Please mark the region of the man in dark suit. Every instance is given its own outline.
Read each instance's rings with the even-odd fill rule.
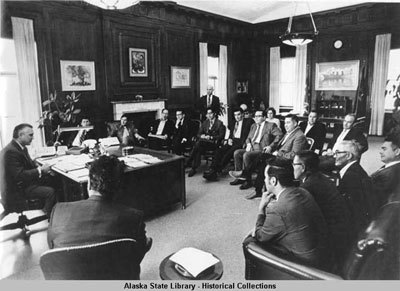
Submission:
[[[111,137],[117,137],[119,141],[122,146],[144,146],[145,144],[145,139],[141,136],[139,135],[138,131],[133,124],[128,122],[128,118],[127,115],[123,114],[120,119],[120,123],[110,134]]]
[[[319,154],[320,153],[322,152],[322,149],[324,145],[326,134],[326,128],[324,124],[317,121],[318,117],[317,112],[313,110],[309,113],[308,117],[308,121],[301,122],[299,126],[301,130],[302,130],[306,137],[312,138],[314,140],[314,144],[310,150],[315,151]]]
[[[364,170],[359,164],[360,150],[357,144],[353,141],[348,141],[346,140],[339,143],[336,147],[336,151],[334,155],[335,159],[335,165],[339,170],[340,178],[338,188],[339,192],[343,196],[350,213],[350,222],[352,234],[351,237],[351,241],[355,241],[359,232],[365,229],[365,228],[371,220],[376,210],[376,206],[372,192],[372,183],[370,178]]]
[[[56,201],[53,187],[44,186],[44,179],[46,175],[50,173],[50,167],[47,163],[39,166],[32,160],[26,147],[32,143],[34,133],[32,125],[26,123],[15,126],[13,133],[13,140],[0,152],[0,179],[1,187],[0,191],[11,201],[15,200],[17,195],[21,196],[26,199],[33,198],[40,198],[45,200],[45,204],[43,210],[45,214],[49,215]]]
[[[220,172],[229,162],[232,158],[235,151],[243,147],[245,140],[249,133],[251,125],[254,123],[254,120],[249,118],[244,118],[244,113],[241,107],[233,110],[234,114],[235,122],[230,128],[230,134],[228,140],[225,141],[223,146],[215,151],[215,154],[211,165],[209,170],[204,173],[204,178],[210,181],[215,181],[217,178],[217,172]]]
[[[220,100],[218,96],[213,95],[214,90],[213,86],[209,85],[207,87],[207,94],[200,97],[198,108],[200,115],[200,120],[203,121],[206,119],[206,115],[207,111],[208,108],[212,108],[218,117],[219,116],[221,112],[220,111]]]
[[[297,153],[293,160],[294,178],[300,182],[300,186],[308,191],[313,197],[317,204],[320,208],[328,227],[329,249],[332,250],[332,257],[330,258],[335,266],[342,266],[342,262],[346,255],[350,245],[349,236],[350,238],[350,230],[348,225],[349,217],[349,211],[342,196],[339,193],[334,183],[324,175],[318,171],[319,161],[319,156],[314,152],[309,150]]]
[[[172,145],[172,152],[178,155],[182,155],[183,152],[185,147],[191,142],[190,121],[191,120],[186,119],[185,111],[181,110],[177,110],[176,113],[176,121],[173,134]]]
[[[172,135],[174,131],[174,125],[172,121],[168,119],[169,112],[165,107],[161,113],[161,117],[155,121],[153,123],[150,127],[148,138],[148,147],[151,149],[160,150],[164,147],[170,147]]]
[[[191,170],[189,171],[188,176],[191,177],[196,173],[196,169],[200,166],[201,159],[201,155],[206,151],[212,150],[216,150],[224,138],[226,129],[222,121],[218,120],[216,112],[211,108],[207,108],[207,118],[202,124],[198,134],[198,140],[195,145],[187,162],[186,163],[187,166],[191,166]]]
[[[376,198],[378,208],[385,204],[389,197],[400,183],[400,134],[395,132],[389,135],[385,140],[381,147],[380,155],[381,161],[385,164],[381,168],[371,175],[372,183],[374,187],[374,191]]]
[[[131,238],[136,240],[138,251],[141,260],[151,246],[151,239],[146,238],[142,212],[131,207],[113,202],[113,198],[118,191],[124,166],[115,156],[102,156],[90,165],[88,189],[89,198],[86,200],[56,204],[51,215],[48,231],[48,243],[50,248],[56,248],[104,242],[104,241],[123,238]]]
[[[255,168],[258,160],[262,153],[266,153],[271,154],[277,147],[278,143],[282,136],[281,130],[273,123],[266,122],[266,112],[261,110],[255,111],[255,122],[251,127],[244,145],[245,149],[239,149],[234,152],[235,171],[230,171],[229,174],[236,179],[229,184],[234,185],[242,184],[239,188],[243,190],[252,187],[251,179],[251,175]]]
[[[294,186],[293,168],[290,160],[278,158],[273,158],[268,162],[265,172],[265,183],[267,190],[263,195],[259,206],[258,215],[256,226],[244,242],[245,245],[251,241],[256,241],[285,255],[290,259],[298,261],[301,263],[317,267],[321,267],[324,265],[327,251],[327,233],[325,220],[320,209],[311,195],[308,191],[302,188],[298,188]]]

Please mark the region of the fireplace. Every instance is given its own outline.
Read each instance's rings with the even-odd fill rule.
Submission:
[[[161,114],[162,109],[165,108],[165,99],[158,99],[154,100],[132,101],[115,101],[111,102],[113,106],[113,120],[119,120],[122,114],[153,112],[155,113],[154,118],[155,119],[159,118]]]

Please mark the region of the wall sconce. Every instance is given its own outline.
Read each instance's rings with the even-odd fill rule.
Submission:
[[[84,0],[84,2],[86,2],[92,5],[99,7],[103,9],[115,10],[120,9],[124,9],[137,4],[137,3],[141,1],[138,0]]]

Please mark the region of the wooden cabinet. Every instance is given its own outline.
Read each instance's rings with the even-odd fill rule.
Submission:
[[[351,112],[352,108],[351,100],[347,97],[343,96],[332,96],[332,99],[322,100],[318,100],[317,103],[317,110],[320,117],[335,118],[343,118],[346,114]]]

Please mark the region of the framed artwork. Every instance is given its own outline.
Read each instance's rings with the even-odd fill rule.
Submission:
[[[61,77],[62,85],[62,91],[91,91],[96,90],[95,81],[95,67],[94,62],[90,61],[70,61],[60,60]]]
[[[236,81],[236,83],[237,93],[248,93],[248,82],[247,80],[243,81],[244,80],[240,80]]]
[[[316,71],[315,90],[357,90],[358,85],[359,71],[359,60],[354,60],[350,61],[335,62],[317,63],[316,66]]]
[[[148,75],[148,62],[147,58],[148,56],[147,49],[131,48],[129,48],[129,76],[132,77],[147,77]]]
[[[171,88],[190,88],[191,84],[190,82],[191,74],[191,68],[189,67],[185,67],[171,66]]]

